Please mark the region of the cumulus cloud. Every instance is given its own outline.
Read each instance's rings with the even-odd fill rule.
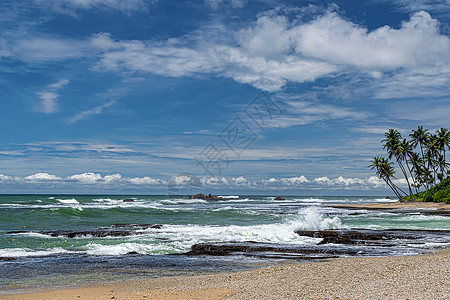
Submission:
[[[265,191],[282,190],[287,191],[310,190],[369,190],[374,189],[387,190],[388,188],[384,181],[375,176],[363,178],[355,178],[339,176],[335,178],[321,177],[317,177],[309,180],[303,175],[291,177],[286,177],[263,179],[249,179],[242,176],[229,178],[221,177],[196,177],[190,174],[173,176],[169,182],[163,179],[148,176],[138,177],[125,177],[118,173],[102,175],[100,173],[88,172],[62,177],[52,174],[42,172],[24,177],[13,177],[8,175],[0,174],[0,184],[16,185],[22,187],[28,184],[40,184],[44,188],[47,184],[49,188],[55,186],[76,188],[78,186],[87,186],[90,188],[107,188],[113,190],[116,188],[144,188],[148,186],[155,188],[167,188],[168,191],[179,192],[179,188],[186,187],[190,187],[192,192],[201,192],[202,189],[247,189],[250,191]],[[402,178],[393,180],[394,183],[402,188],[407,186],[406,180]]]
[[[157,179],[147,176],[143,176],[145,177],[139,177],[129,178],[128,181],[129,182],[135,185],[163,185],[167,184],[167,182],[163,180],[159,179]]]
[[[288,82],[303,83],[337,73],[363,72],[378,80],[382,78],[384,73],[396,70],[400,72],[413,70],[422,74],[428,72],[435,73],[432,68],[442,68],[449,65],[450,41],[448,37],[439,33],[439,22],[424,11],[414,13],[408,21],[404,21],[399,28],[384,26],[371,31],[364,27],[346,20],[336,12],[329,11],[307,23],[297,20],[289,20],[286,16],[272,13],[259,16],[255,23],[238,31],[222,30],[221,34],[206,34],[209,40],[204,40],[205,32],[165,41],[113,40],[109,34],[103,33],[93,36],[89,42],[101,52],[100,58],[96,65],[96,70],[115,71],[128,71],[150,73],[173,77],[188,76],[207,73],[232,78],[239,82],[249,84],[266,91],[278,91]]]
[[[46,173],[35,173],[37,174],[30,175],[24,178],[24,180],[32,182],[36,182],[55,181],[60,181],[63,179],[60,177],[56,176],[52,174]]]
[[[57,110],[57,100],[60,95],[56,92],[69,83],[70,82],[66,79],[61,79],[57,82],[49,85],[45,91],[39,92],[37,94],[41,101],[37,107],[36,108],[37,111],[42,112],[48,114],[55,113]]]

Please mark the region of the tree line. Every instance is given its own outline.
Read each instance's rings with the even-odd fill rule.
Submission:
[[[401,201],[407,196],[413,201],[413,193],[418,193],[423,189],[427,190],[450,176],[450,164],[446,162],[446,150],[450,150],[450,133],[448,129],[444,128],[440,128],[433,133],[419,125],[418,130],[413,130],[409,135],[409,140],[403,138],[399,131],[395,129],[390,129],[385,133],[385,137],[382,141],[383,147],[387,152],[387,158],[379,156],[374,156],[369,166],[372,170],[375,169],[377,176],[387,184]],[[394,183],[395,175],[395,163],[406,180],[407,186],[407,192]]]

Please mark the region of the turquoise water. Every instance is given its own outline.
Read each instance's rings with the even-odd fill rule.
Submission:
[[[301,244],[312,242],[295,234],[295,230],[315,230],[333,228],[361,228],[380,229],[397,228],[420,229],[450,229],[449,217],[442,216],[392,213],[360,210],[355,212],[343,209],[327,208],[328,204],[340,204],[382,202],[388,202],[392,200],[375,197],[288,197],[282,201],[275,201],[273,196],[233,196],[232,200],[213,202],[196,199],[188,200],[186,196],[133,196],[39,195],[0,195],[0,257],[19,257],[53,255],[59,253],[81,253],[91,255],[122,255],[132,252],[143,254],[170,254],[187,252],[194,243],[214,241],[248,241]],[[134,224],[159,224],[164,226],[160,229],[149,229],[141,230],[139,235],[122,237],[88,238],[51,237],[35,232],[53,230],[93,230],[112,226],[117,223]],[[29,233],[7,234],[8,231],[30,231]],[[126,198],[132,198],[135,202],[122,202]]]
[[[232,257],[203,257],[175,256],[170,254],[181,254],[190,250],[192,245],[205,242],[240,242],[251,241],[287,245],[317,245],[321,239],[299,236],[295,230],[316,230],[349,228],[384,229],[400,228],[407,229],[427,229],[450,230],[450,218],[446,216],[430,215],[398,211],[389,212],[330,208],[330,204],[355,204],[393,201],[379,197],[317,197],[291,196],[282,201],[274,200],[275,196],[232,196],[231,200],[211,202],[179,196],[43,195],[0,195],[0,290],[15,289],[119,279],[143,276],[148,277],[237,270],[241,270],[272,263],[271,259],[238,256]],[[113,224],[158,224],[160,228],[119,228],[119,230],[131,230],[134,234],[129,236],[109,237],[95,237],[89,235],[70,238],[63,234],[49,234],[55,231],[93,231],[103,228],[113,228]],[[450,246],[450,243],[425,243],[411,246],[426,248],[437,246]],[[404,255],[404,248],[400,248],[396,255]],[[133,202],[122,201],[131,198]]]

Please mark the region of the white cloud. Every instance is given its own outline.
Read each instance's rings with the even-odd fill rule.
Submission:
[[[200,179],[201,184],[205,186],[228,186],[229,184],[228,180],[226,178],[222,177],[204,177]]]
[[[68,177],[68,179],[76,181],[79,181],[80,183],[87,184],[93,184],[103,180],[102,175],[98,173],[89,172],[85,172],[87,173],[77,174],[73,175]]]
[[[366,28],[346,20],[336,13],[329,11],[310,22],[289,21],[287,17],[275,14],[261,15],[254,24],[237,32],[221,29],[219,34],[209,32],[205,29],[187,36],[162,42],[130,40],[114,41],[106,32],[93,36],[90,41],[91,45],[103,52],[95,68],[100,71],[128,71],[150,73],[173,77],[188,76],[207,73],[232,78],[239,82],[249,84],[266,91],[278,91],[289,81],[299,83],[310,81],[339,72],[344,73],[363,72],[372,76],[376,80],[383,79],[383,73],[395,70],[399,74],[413,71],[426,75],[433,68],[441,69],[449,65],[450,41],[448,37],[439,33],[438,21],[423,11],[415,13],[397,29],[386,26],[370,31]],[[440,78],[445,78],[446,70]]]
[[[312,22],[292,29],[292,34],[296,51],[306,56],[323,60],[338,65],[343,64],[355,66],[364,69],[381,71],[404,67],[418,66],[432,64],[443,64],[442,60],[449,62],[448,53],[450,49],[450,39],[446,36],[439,34],[438,21],[432,18],[427,12],[421,11],[412,15],[410,20],[402,23],[400,29],[394,29],[388,26],[384,26],[370,32],[365,28],[345,20],[334,12],[328,13]]]
[[[301,175],[302,176],[287,178],[283,178],[279,180],[285,185],[289,185],[294,186],[299,185],[303,183],[308,182],[307,178],[305,176]]]
[[[85,57],[90,54],[90,45],[88,42],[81,40],[57,38],[37,37],[34,37],[18,41],[12,49],[12,52],[20,59],[27,62],[45,62],[58,60],[62,60]]]
[[[32,182],[53,181],[61,181],[62,179],[63,178],[47,173],[38,173],[31,175],[24,178],[24,180]]]
[[[41,172],[21,178],[0,174],[0,183],[9,185],[14,184],[23,187],[27,184],[33,184],[38,183],[45,187],[47,183],[49,187],[57,183],[61,187],[68,187],[75,188],[80,185],[87,185],[91,188],[107,188],[109,189],[129,187],[136,188],[148,186],[159,188],[167,186],[168,190],[178,191],[178,187],[188,187],[200,189],[204,188],[223,189],[245,188],[251,190],[258,190],[262,191],[267,190],[322,190],[326,189],[335,190],[368,190],[375,189],[388,190],[388,186],[382,180],[375,176],[371,176],[366,178],[354,178],[339,176],[335,178],[319,177],[309,180],[303,175],[292,177],[285,177],[265,179],[256,179],[252,180],[248,179],[243,176],[233,177],[230,179],[223,177],[206,177],[196,178],[191,175],[182,175],[172,176],[170,183],[163,179],[148,176],[127,178],[118,173],[103,176],[99,173],[87,172],[79,174],[75,174],[64,178],[51,174]],[[395,184],[403,188],[407,187],[406,179],[400,178],[392,180]]]
[[[128,181],[133,184],[136,185],[163,185],[167,184],[167,182],[163,180],[159,179],[155,179],[151,177],[147,176],[143,176],[145,177],[139,177],[129,178]]]
[[[0,182],[6,181],[10,181],[14,179],[13,177],[7,175],[1,174],[0,175]]]
[[[66,119],[67,122],[71,124],[84,119],[91,116],[101,114],[103,111],[105,109],[112,106],[115,102],[116,101],[112,100],[104,104],[98,106],[92,109],[85,111],[82,112],[70,118]]]
[[[45,91],[39,92],[37,94],[41,101],[37,107],[36,108],[37,111],[42,112],[48,114],[55,113],[57,110],[57,99],[59,98],[59,94],[56,92],[69,83],[70,82],[66,79],[61,79],[57,82],[49,85]]]
[[[118,173],[114,173],[116,174],[105,175],[103,179],[105,183],[112,183],[117,182],[122,180],[122,175]]]
[[[232,178],[232,182],[237,185],[242,186],[249,186],[253,184],[248,180],[242,176],[238,176],[240,177]]]

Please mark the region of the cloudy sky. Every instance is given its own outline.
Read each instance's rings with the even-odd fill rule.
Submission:
[[[396,128],[405,135],[412,129],[422,125],[432,130],[450,126],[450,4],[447,0],[284,1],[272,0],[195,0],[179,1],[153,0],[19,0],[0,2],[0,193],[131,193],[146,194],[185,193],[190,186],[200,187],[204,192],[262,194],[387,194],[386,188],[367,167],[372,156],[384,153],[379,141],[388,128]]]

